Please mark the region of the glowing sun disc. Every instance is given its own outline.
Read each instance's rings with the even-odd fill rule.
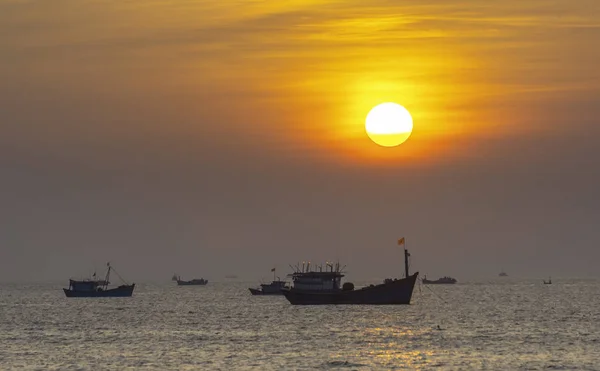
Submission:
[[[411,134],[413,129],[413,121],[411,115],[405,108],[398,104],[389,102],[378,105],[371,109],[366,118],[365,128],[368,136],[372,141],[381,146],[388,147],[393,147],[401,144],[407,140]]]

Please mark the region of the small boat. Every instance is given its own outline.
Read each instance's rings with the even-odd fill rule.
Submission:
[[[107,265],[107,271],[106,278],[103,280],[88,279],[84,280],[77,280],[69,279],[69,289],[62,289],[67,297],[131,297],[135,286],[135,284],[128,285],[128,284],[121,285],[115,288],[108,288],[110,273],[112,268],[109,262]]]
[[[200,285],[206,285],[208,282],[209,281],[202,278],[198,279],[193,279],[189,281],[185,281],[180,279],[182,278],[178,276],[176,280],[178,286]]]
[[[453,284],[457,283],[457,280],[451,277],[445,276],[436,280],[428,280],[426,276],[422,279],[423,284]]]
[[[260,288],[248,288],[252,295],[283,295],[282,289],[286,288],[286,281],[282,281],[279,277],[276,277],[275,272],[275,267],[270,271],[274,273],[273,280],[270,284],[260,284]]]
[[[502,270],[499,274],[499,277],[507,277],[508,275],[507,273]]]
[[[552,284],[552,281],[550,276],[548,281],[544,280],[543,281],[544,284]]]
[[[339,264],[326,263],[325,271],[321,268],[316,271],[310,271],[310,263],[306,266],[302,264],[302,269],[297,265],[294,272],[291,276],[293,281],[293,287],[282,289],[283,294],[292,305],[314,305],[337,304],[382,305],[391,304],[395,305],[402,304],[410,304],[411,298],[418,274],[409,275],[409,264],[408,260],[410,255],[404,247],[405,269],[405,278],[399,279],[385,279],[383,283],[375,285],[371,285],[355,290],[353,283],[347,282],[341,286],[341,278],[344,277],[343,270]],[[404,237],[398,241],[398,245],[404,245]]]

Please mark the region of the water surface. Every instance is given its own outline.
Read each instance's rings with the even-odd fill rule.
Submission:
[[[506,370],[529,369],[600,370],[600,280],[557,280],[551,285],[544,285],[540,281],[508,279],[485,282],[460,283],[452,286],[420,286],[415,289],[412,306],[292,306],[282,297],[252,297],[246,289],[253,283],[210,283],[206,286],[178,287],[171,283],[137,285],[133,298],[65,298],[60,284],[0,284],[0,369],[47,370],[247,370],[328,370],[475,369]]]

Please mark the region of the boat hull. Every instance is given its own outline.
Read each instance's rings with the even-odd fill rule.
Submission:
[[[116,288],[100,291],[76,291],[68,289],[63,289],[66,296],[70,298],[73,297],[131,297],[134,290],[135,284],[131,285],[125,286],[120,286]]]
[[[422,280],[423,284],[427,284],[427,285],[431,284],[444,285],[448,285],[455,284],[458,282],[444,281],[438,281]]]
[[[288,301],[293,305],[325,305],[329,304],[338,305],[342,304],[351,305],[391,305],[410,304],[410,302],[418,274],[418,272],[407,278],[392,281],[377,285],[373,285],[356,290],[341,290],[321,292],[317,291],[309,291],[294,289],[287,289],[282,291]]]
[[[283,293],[281,290],[277,291],[264,291],[259,289],[249,288],[249,292],[250,291],[252,295],[261,296],[270,296],[283,295]]]
[[[207,284],[208,282],[209,281],[199,282],[181,281],[177,281],[177,285],[180,286],[203,286]]]

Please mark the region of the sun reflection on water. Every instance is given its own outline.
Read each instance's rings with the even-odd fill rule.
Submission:
[[[387,327],[371,327],[360,331],[357,337],[364,340],[357,343],[355,351],[351,354],[343,353],[338,353],[332,356],[333,362],[345,362],[352,366],[363,367],[406,368],[418,370],[423,368],[427,368],[438,363],[434,357],[439,354],[430,349],[424,349],[420,346],[419,349],[412,349],[424,339],[422,338],[430,337],[433,333],[433,329],[425,329],[405,328],[393,326]]]

